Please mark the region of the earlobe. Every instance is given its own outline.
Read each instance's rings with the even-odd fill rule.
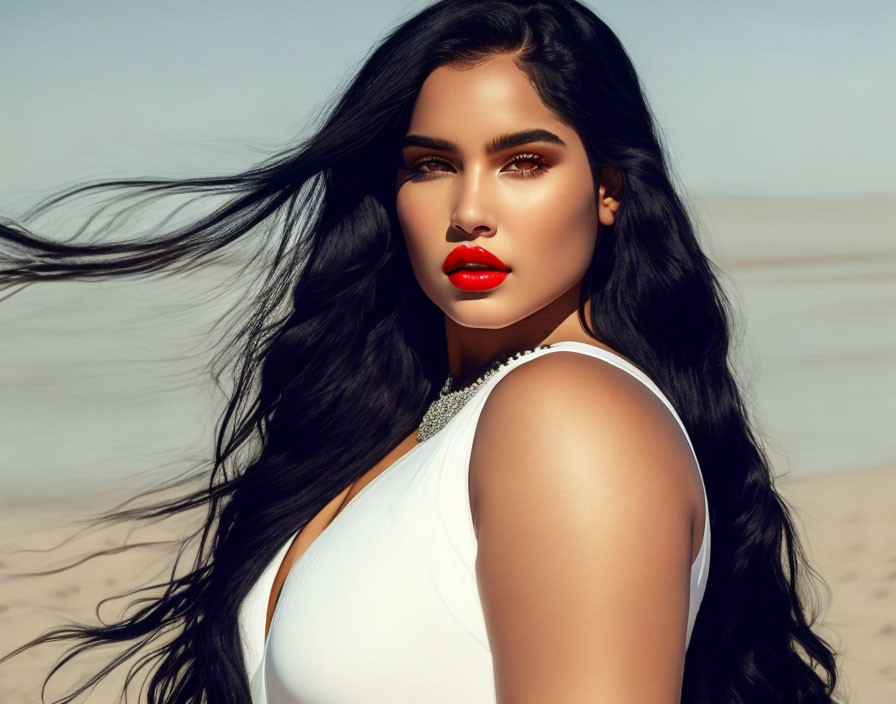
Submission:
[[[621,173],[614,167],[605,166],[601,168],[600,179],[600,185],[598,191],[598,214],[600,223],[606,226],[614,225],[620,201],[617,197],[621,188]]]
[[[606,226],[612,226],[615,222],[616,214],[620,206],[620,201],[613,197],[604,195],[605,190],[602,185],[599,190],[598,199],[598,215],[600,223]]]

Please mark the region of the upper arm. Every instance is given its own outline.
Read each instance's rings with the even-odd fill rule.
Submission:
[[[679,702],[684,662],[697,470],[688,442],[673,416],[657,396],[625,371],[582,354],[555,352],[514,368],[492,390],[482,410],[474,439],[470,463],[470,486],[478,544],[476,572],[492,654],[499,703],[526,704],[530,702],[660,704]]]

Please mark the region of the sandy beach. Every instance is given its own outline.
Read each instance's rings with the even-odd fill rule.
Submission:
[[[810,563],[830,587],[831,596],[820,634],[838,651],[843,681],[837,688],[841,700],[856,704],[891,704],[896,701],[896,506],[893,501],[896,491],[896,466],[882,466],[873,468],[780,478],[775,484],[796,513],[797,523]],[[827,602],[827,595],[821,592],[821,598]]]
[[[178,547],[174,541],[114,552],[120,546],[182,540],[201,523],[202,515],[180,516],[164,522],[138,526],[134,523],[107,524],[98,528],[86,528],[83,521],[118,504],[110,494],[97,501],[63,501],[0,503],[0,651],[3,655],[53,627],[78,623],[98,626],[97,613],[106,624],[120,618],[126,606],[138,597],[126,596],[98,606],[102,599],[126,595],[129,591],[168,580]],[[0,701],[4,704],[40,704],[40,687],[58,657],[70,646],[71,642],[45,644],[0,665]],[[119,651],[112,649],[101,650],[76,658],[53,677],[46,690],[45,701],[61,696],[74,684],[82,684]],[[115,671],[83,701],[107,704],[118,700],[128,665]],[[77,562],[97,551],[114,551],[58,573],[32,576],[12,576],[21,573],[55,570]],[[129,690],[128,701],[139,701],[139,682]]]
[[[776,486],[794,510],[812,564],[831,588],[831,597],[818,632],[838,651],[843,680],[837,690],[841,700],[861,704],[890,704],[896,700],[896,509],[891,498],[896,495],[896,466],[780,478]],[[64,524],[111,505],[111,501],[100,505],[55,503],[3,506],[0,556],[0,649],[4,654],[52,626],[78,621],[96,623],[94,611],[102,598],[123,594],[129,589],[156,582],[170,571],[174,545],[140,548],[91,560],[61,573],[43,576],[11,578],[10,573],[55,569],[96,551],[144,541],[179,540],[196,526],[197,515],[135,530],[118,525],[78,535],[49,552],[14,552],[25,550],[48,551],[77,530]],[[55,643],[25,653],[0,666],[0,700],[6,704],[38,704],[41,682],[65,647]],[[105,651],[70,662],[52,679],[45,695],[48,702],[73,682],[84,682],[115,651]],[[101,703],[111,702],[122,682],[126,668],[119,668],[113,677],[95,689],[85,701]],[[99,614],[107,620],[115,618],[133,597],[104,603]],[[823,603],[829,601],[823,589],[819,591]],[[136,696],[137,683],[130,690]]]

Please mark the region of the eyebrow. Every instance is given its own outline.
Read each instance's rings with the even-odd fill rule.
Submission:
[[[500,151],[530,143],[540,141],[554,143],[562,146],[566,146],[565,142],[557,135],[547,130],[540,129],[529,129],[498,136],[489,143],[486,148],[486,154],[491,155]],[[442,139],[412,134],[404,137],[402,148],[414,146],[455,153],[460,151],[456,143]]]

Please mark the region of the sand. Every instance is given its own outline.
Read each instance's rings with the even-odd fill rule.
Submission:
[[[896,505],[896,467],[883,467],[779,478],[777,486],[797,515],[797,525],[813,565],[831,588],[831,599],[817,631],[839,652],[842,682],[838,688],[840,700],[862,704],[891,704],[896,701]],[[9,573],[57,568],[93,551],[146,540],[180,539],[197,524],[198,515],[140,529],[130,534],[119,525],[84,534],[50,552],[26,553],[13,550],[50,548],[75,531],[61,520],[82,517],[108,503],[87,506],[44,502],[2,508],[0,554],[0,650],[4,655],[47,628],[74,620],[94,622],[94,610],[101,599],[159,579],[168,574],[173,547],[140,548],[93,560],[54,575],[13,579]],[[0,700],[5,704],[40,703],[40,685],[63,648],[57,643],[27,652],[0,666]],[[50,702],[74,682],[84,682],[112,652],[72,661],[52,679],[45,695]],[[123,680],[124,668],[119,668],[116,676],[103,683],[87,698],[78,701],[111,703]],[[104,604],[99,613],[108,620],[117,616],[129,599]],[[138,701],[136,684],[130,691],[129,701]],[[823,588],[819,596],[828,602]]]
[[[831,589],[831,600],[819,633],[840,653],[843,683],[837,690],[846,701],[857,704],[893,704],[896,700],[896,501],[896,466],[882,467],[782,478],[777,481],[778,488],[797,514],[797,526],[804,541],[811,565],[818,571]]]

